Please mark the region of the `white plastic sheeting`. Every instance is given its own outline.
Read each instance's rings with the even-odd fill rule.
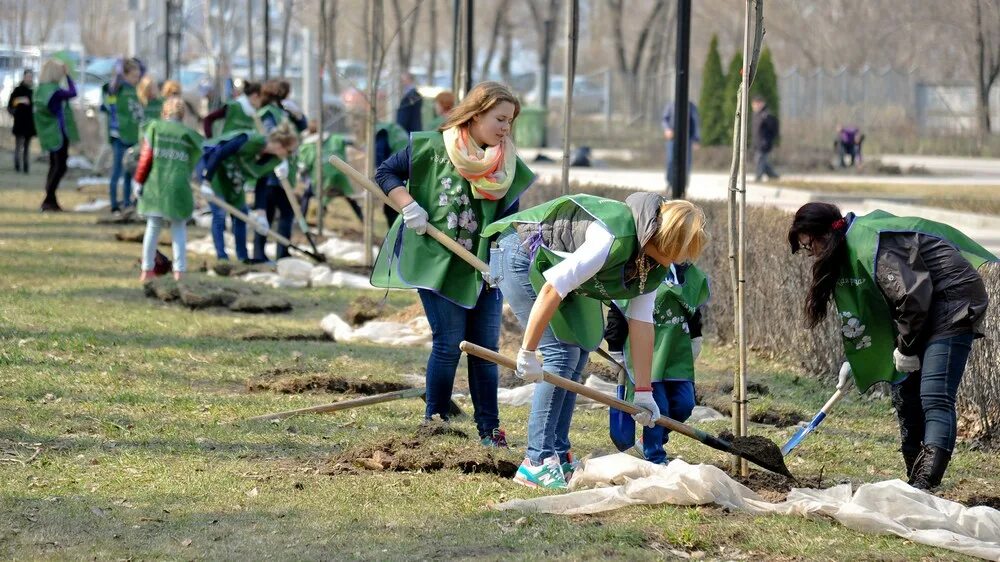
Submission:
[[[358,328],[354,328],[336,314],[331,313],[322,319],[320,324],[322,329],[336,341],[341,342],[367,342],[384,345],[401,346],[412,346],[417,345],[430,346],[432,336],[430,326],[426,318],[421,316],[404,323],[384,321],[370,321]]]
[[[853,494],[848,483],[825,489],[793,489],[782,503],[767,503],[751,490],[732,479],[723,470],[711,465],[692,465],[678,459],[663,466],[620,453],[585,460],[574,474],[569,493],[525,500],[514,500],[497,505],[496,509],[571,515],[599,513],[633,505],[673,504],[678,505],[714,504],[755,514],[778,514],[808,517],[828,517],[855,531],[878,534],[894,534],[907,540],[989,560],[1000,560],[1000,511],[983,506],[969,508],[914,488],[897,479],[862,485]]]
[[[73,209],[74,212],[98,212],[110,208],[110,200],[98,198],[86,203],[76,205]]]

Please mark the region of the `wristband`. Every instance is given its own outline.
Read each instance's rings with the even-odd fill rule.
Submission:
[[[637,392],[649,392],[653,391],[651,386],[647,387],[635,387],[634,391]]]

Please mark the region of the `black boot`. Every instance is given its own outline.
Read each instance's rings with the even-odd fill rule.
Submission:
[[[903,446],[901,449],[905,465],[908,482],[912,485],[913,469],[916,460],[921,451],[921,447],[909,447]]]
[[[951,458],[952,453],[936,446],[924,445],[916,460],[909,484],[918,489],[929,490],[935,488],[940,484]]]

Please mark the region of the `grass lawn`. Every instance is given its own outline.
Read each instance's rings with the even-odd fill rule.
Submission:
[[[773,183],[774,186],[811,191],[819,193],[864,195],[873,198],[889,198],[904,197],[915,200],[916,204],[984,214],[1000,215],[1000,188],[977,185],[941,185],[856,182],[842,182],[844,183],[807,181],[792,179],[782,179]]]
[[[260,335],[318,333],[318,320],[331,311],[343,312],[362,291],[326,289],[290,291],[294,312],[268,316],[241,315],[223,310],[192,311],[145,297],[137,280],[140,245],[114,240],[115,226],[96,226],[94,214],[38,214],[44,165],[28,177],[0,173],[0,549],[0,557],[24,559],[443,559],[458,558],[663,559],[675,551],[725,559],[834,560],[963,559],[956,555],[887,536],[863,535],[828,521],[786,517],[755,517],[711,507],[634,507],[599,516],[561,517],[493,512],[491,503],[539,495],[496,475],[459,470],[379,471],[342,465],[346,452],[395,440],[413,456],[484,455],[475,442],[452,435],[415,438],[424,403],[412,399],[329,415],[292,418],[277,423],[240,421],[251,416],[334,401],[344,395],[318,392],[295,394],[247,391],[247,380],[303,373],[371,381],[399,381],[402,373],[422,373],[427,350],[315,341],[267,340]],[[894,416],[887,400],[870,401],[851,395],[789,462],[791,470],[807,481],[822,473],[824,485],[882,480],[902,474]],[[754,379],[771,390],[754,408],[770,405],[812,416],[832,391],[775,362],[753,361]],[[960,445],[943,491],[957,498],[994,492],[1000,455]],[[610,451],[606,410],[578,410],[572,435],[577,456]],[[706,388],[730,377],[732,350],[708,347],[699,365],[699,380]],[[515,451],[497,457],[517,463],[526,438],[527,407],[505,407],[501,415]],[[670,451],[692,462],[727,462],[724,456],[677,435]],[[793,430],[756,424],[752,430],[783,443]],[[67,180],[60,195],[66,209],[86,200]],[[392,292],[388,306],[401,309],[417,301],[411,292]],[[455,429],[476,435],[469,416],[454,423]],[[729,425],[722,421],[707,425],[716,432]],[[195,269],[204,258],[191,256],[188,263]]]

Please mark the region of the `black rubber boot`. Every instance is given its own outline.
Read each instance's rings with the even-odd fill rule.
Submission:
[[[904,460],[906,471],[906,476],[909,484],[913,484],[913,468],[917,458],[921,452],[921,448],[904,447],[900,448]]]
[[[924,490],[930,490],[936,488],[941,482],[953,453],[935,446],[924,445],[915,462],[910,482],[913,487]]]

